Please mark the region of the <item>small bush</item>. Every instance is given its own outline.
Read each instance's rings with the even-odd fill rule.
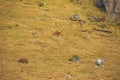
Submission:
[[[43,1],[42,3],[41,1],[39,4],[39,7],[43,7],[44,5]]]

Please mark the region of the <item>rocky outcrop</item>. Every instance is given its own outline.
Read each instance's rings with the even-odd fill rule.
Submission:
[[[98,7],[103,9],[104,7],[109,16],[112,16],[110,17],[114,20],[120,20],[120,0],[98,0],[97,3],[97,5]]]

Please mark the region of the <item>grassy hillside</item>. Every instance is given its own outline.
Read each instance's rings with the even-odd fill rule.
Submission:
[[[119,25],[116,25],[116,22],[110,22],[107,14],[101,11],[94,5],[95,0],[82,0],[78,3],[74,2],[70,2],[70,0],[0,0],[0,80],[66,80],[67,73],[70,73],[72,76],[71,80],[120,80],[120,59],[119,61],[120,55],[120,29]],[[80,64],[73,63],[67,60],[74,55],[78,55],[81,59]],[[79,14],[81,20],[86,22],[81,25],[80,26],[80,22],[69,19],[73,14]],[[106,62],[104,67],[95,65],[95,61],[99,58],[101,58]],[[25,64],[18,63],[19,58],[27,58],[29,62]],[[107,20],[103,21],[96,21],[96,17],[106,17]],[[62,31],[61,35],[53,35],[57,31]]]

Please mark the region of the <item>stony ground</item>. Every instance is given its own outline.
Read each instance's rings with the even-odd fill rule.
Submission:
[[[0,80],[66,80],[66,76],[69,72],[71,75],[71,80],[120,80],[120,59],[119,61],[120,53],[120,29],[119,25],[114,24],[117,22],[110,22],[109,20],[101,21],[95,21],[94,17],[104,16],[109,19],[106,14],[98,9],[94,4],[94,0],[81,0],[83,1],[78,3],[74,2],[70,2],[69,0],[0,0]],[[80,58],[80,64],[73,63],[67,60],[74,55],[78,55]],[[82,24],[78,21],[71,20],[70,17],[74,14],[78,14],[81,20],[86,22]],[[96,66],[95,61],[99,58],[104,59],[104,66]],[[17,63],[20,58],[28,58],[28,64]],[[62,31],[59,35],[54,32],[59,32]]]

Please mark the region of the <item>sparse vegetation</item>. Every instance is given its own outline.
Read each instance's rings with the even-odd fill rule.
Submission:
[[[82,0],[70,0],[71,3],[80,4],[82,4]]]
[[[120,25],[119,21],[112,22],[106,21],[107,14],[99,10],[100,9],[93,5],[95,0],[70,0],[72,1],[66,0],[10,0],[0,0],[0,80],[64,80],[68,79],[75,80],[120,80],[120,68],[119,70],[120,62],[119,58],[120,56],[120,30],[119,25]],[[99,58],[105,61],[104,67],[95,65],[96,61]],[[71,20],[68,18],[73,17],[73,13],[74,14],[78,14],[73,18],[77,18],[77,20]],[[80,1],[83,4],[79,6],[73,4]]]
[[[43,7],[44,5],[43,1],[42,3],[41,1],[39,4],[39,7]]]

